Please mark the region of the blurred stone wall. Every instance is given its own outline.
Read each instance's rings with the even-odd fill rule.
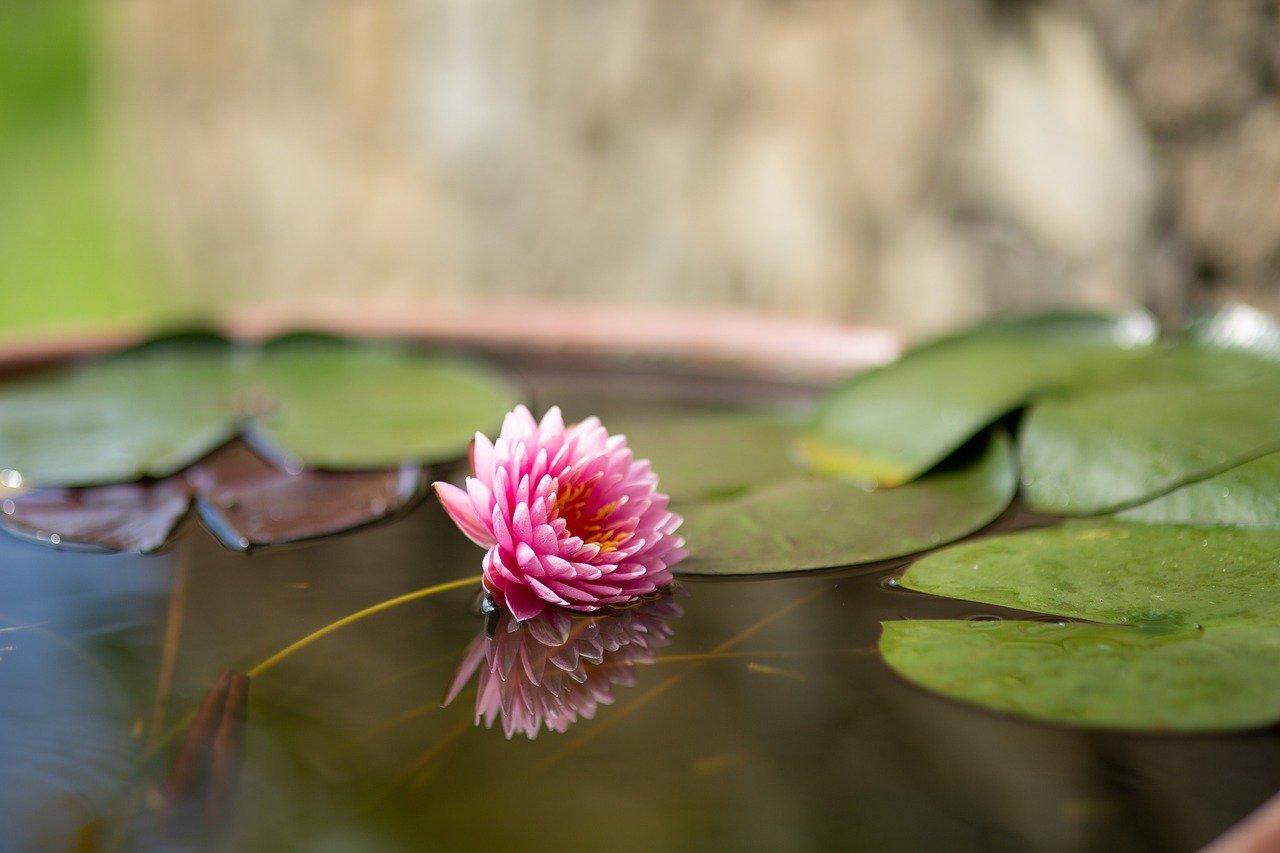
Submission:
[[[1063,0],[1056,2],[893,0],[255,0],[120,0],[109,7],[106,61],[121,158],[162,266],[196,303],[284,307],[304,302],[414,306],[515,297],[760,310],[801,317],[871,321],[922,334],[998,309],[1144,303],[1169,316],[1208,296],[1238,295],[1273,309],[1280,301],[1280,0]]]
[[[1127,3],[1108,0],[1081,0],[1068,4],[1095,34],[1153,144],[1153,157],[1162,185],[1158,222],[1169,252],[1175,256],[1179,277],[1193,295],[1243,299],[1275,310],[1280,307],[1280,3],[1275,0],[1162,0]]]

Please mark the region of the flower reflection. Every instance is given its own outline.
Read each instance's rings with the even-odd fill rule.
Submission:
[[[507,739],[519,731],[534,739],[541,728],[563,733],[577,718],[593,718],[598,705],[612,703],[615,685],[633,685],[636,679],[635,665],[653,661],[656,649],[669,645],[674,632],[668,621],[684,613],[667,595],[631,607],[607,610],[586,617],[553,607],[522,623],[505,610],[500,612],[495,629],[489,634],[482,632],[468,647],[446,694],[444,705],[451,703],[477,671],[476,722],[491,727],[500,715]]]

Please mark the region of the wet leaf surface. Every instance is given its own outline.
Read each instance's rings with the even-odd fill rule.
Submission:
[[[899,580],[902,587],[942,596],[1102,623],[1062,625],[1017,621],[999,623],[916,621],[886,623],[880,647],[889,665],[911,681],[950,696],[998,710],[1068,724],[1155,730],[1225,729],[1263,725],[1280,719],[1280,595],[1280,531],[1132,524],[1114,521],[1093,521],[965,543],[922,558]]]
[[[287,471],[269,464],[240,443],[232,443],[188,470],[185,477],[197,494],[197,506],[204,522],[227,547],[243,550],[256,545],[282,544],[344,531],[385,517],[399,510],[422,493],[422,472],[416,465],[385,471],[355,472]]]
[[[919,685],[977,705],[1050,722],[1084,726],[1155,731],[1223,730],[1268,725],[1280,717],[1280,679],[1268,676],[1280,670],[1280,627],[1232,627],[1160,634],[1127,627],[1031,622],[924,621],[887,622],[880,648],[892,668]]]
[[[1152,501],[1118,513],[1118,517],[1133,521],[1170,524],[1250,526],[1280,526],[1280,454],[1273,453],[1242,464],[1214,476],[1176,489]]]
[[[857,375],[828,398],[805,437],[806,451],[813,466],[820,471],[869,480],[882,485],[896,485],[920,476],[1001,416],[1026,404],[1031,398],[1072,383],[1087,382],[1090,375],[1129,358],[1155,339],[1155,323],[1144,313],[1115,316],[1050,315],[992,324],[917,348],[892,365]]]
[[[708,575],[763,574],[873,562],[925,550],[964,536],[992,521],[1008,506],[1017,484],[1008,440],[1000,435],[988,443],[977,462],[955,471],[941,471],[902,487],[869,491],[840,479],[801,475],[757,488],[730,499],[673,506],[686,517],[681,531],[691,555],[673,569],[679,574]]]
[[[396,346],[317,338],[286,339],[257,348],[233,347],[217,339],[183,337],[0,386],[0,468],[18,472],[28,487],[91,485],[167,476],[200,458],[244,429],[264,453],[292,464],[343,469],[372,469],[460,457],[475,430],[492,430],[517,397],[500,375],[471,362]]]
[[[1270,321],[1251,312],[1231,314],[1216,324],[1209,322],[1185,343],[1128,365],[1095,389],[1045,401],[1028,412],[1020,437],[1020,463],[1027,502],[1038,511],[1066,515],[1100,514],[1149,500],[1180,486],[1213,475],[1280,448],[1280,365],[1271,342]],[[1246,317],[1247,330],[1231,332],[1230,318]]]
[[[188,511],[191,490],[181,478],[169,478],[161,481],[74,489],[47,489],[28,492],[0,502],[0,525],[15,535],[63,547],[83,547],[117,551],[151,552],[163,546]]]

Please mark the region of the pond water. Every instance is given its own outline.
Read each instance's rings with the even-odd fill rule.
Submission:
[[[1226,736],[1134,736],[1040,725],[981,711],[923,692],[892,675],[875,652],[881,619],[1002,616],[1000,610],[916,595],[888,584],[904,563],[778,579],[686,581],[649,627],[655,646],[640,664],[606,656],[604,665],[620,683],[600,688],[614,699],[560,733],[544,730],[533,740],[474,725],[474,679],[447,708],[440,703],[465,651],[485,627],[474,588],[449,591],[375,614],[314,643],[252,679],[243,735],[215,758],[235,786],[173,819],[165,784],[193,714],[226,668],[246,672],[271,654],[336,619],[405,592],[478,573],[480,555],[430,498],[394,522],[323,541],[243,555],[226,550],[192,521],[166,553],[145,557],[69,553],[0,535],[0,849],[135,849],[174,843],[215,843],[234,850],[536,849],[541,850],[1188,850],[1207,842],[1280,788],[1280,735],[1271,730]],[[553,376],[535,387],[544,405],[551,394],[574,416],[639,399],[610,379],[598,387]],[[658,382],[645,405],[683,405],[684,385]]]

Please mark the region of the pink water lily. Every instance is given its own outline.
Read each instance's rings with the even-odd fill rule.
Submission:
[[[521,621],[533,618],[550,605],[588,613],[609,605],[630,603],[671,583],[670,566],[685,556],[682,539],[674,534],[682,519],[668,510],[668,496],[657,491],[657,477],[646,460],[635,460],[622,435],[610,436],[595,416],[566,428],[559,408],[552,407],[539,423],[523,405],[506,415],[499,437],[493,442],[477,433],[471,449],[472,476],[466,478],[466,490],[440,481],[433,485],[446,511],[465,534],[488,551],[483,558],[483,584],[497,603]]]

